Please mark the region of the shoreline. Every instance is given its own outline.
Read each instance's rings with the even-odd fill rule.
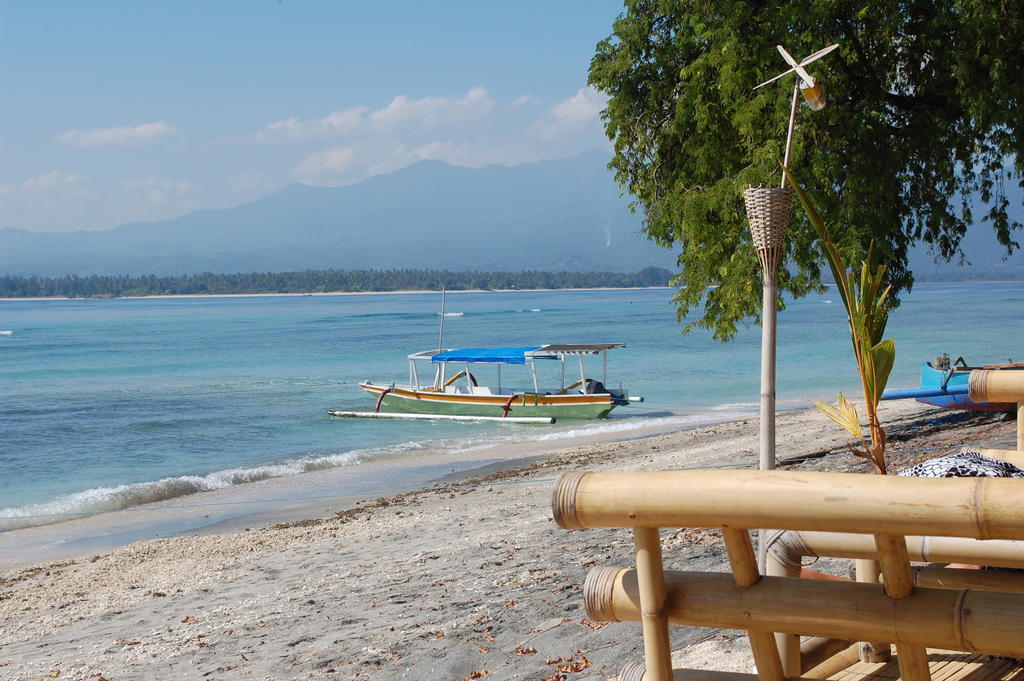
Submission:
[[[590,443],[595,444],[640,441],[669,432],[681,432],[751,417],[754,404],[745,409],[696,409],[667,416],[643,418],[626,417],[590,422],[561,431],[519,430],[522,439],[493,438],[448,451],[436,443],[413,453],[401,450],[353,463],[264,478],[106,510],[52,513],[58,520],[0,530],[0,572],[44,560],[74,559],[91,552],[113,550],[128,543],[195,532],[208,533],[217,526],[227,533],[272,518],[275,522],[299,520],[307,514],[325,513],[329,505],[356,498],[383,497],[410,491],[417,491],[475,475],[475,471],[488,468],[513,469],[529,460],[546,457]],[[140,490],[152,485],[183,479],[175,477],[138,484]],[[780,411],[808,408],[805,404],[780,405]],[[60,498],[46,503],[59,508]],[[15,547],[21,555],[14,559]]]
[[[33,301],[80,301],[116,300],[174,299],[241,298],[278,297],[311,297],[389,295],[432,294],[440,294],[440,290],[413,289],[415,290],[374,291],[344,291],[284,293],[161,294],[137,296],[57,297],[0,297],[0,302]],[[657,290],[674,288],[669,286],[652,286],[650,287],[598,287],[545,289],[541,288],[523,289],[469,289],[447,290],[446,294],[471,293],[522,293],[545,292]]]
[[[360,296],[379,295],[439,294],[441,290],[411,289],[388,291],[350,291],[258,293],[176,294],[161,294],[137,296],[54,297],[0,297],[0,302],[33,301],[79,301],[114,300],[177,299],[288,297]],[[665,286],[553,288],[491,289],[469,289],[447,290],[447,294],[470,293],[515,293],[593,291],[670,290],[676,287]],[[920,279],[916,283],[920,285],[977,284],[1006,284],[1021,283],[1024,279],[946,280]],[[834,288],[835,284],[825,283],[825,287]]]
[[[570,470],[648,470],[756,467],[758,431],[756,416],[644,438],[564,448],[507,470],[493,470],[431,489],[378,498],[360,498],[328,514],[227,533],[179,536],[129,544],[111,552],[0,573],[0,664],[5,678],[135,678],[285,679],[316,678],[437,680],[544,678],[556,673],[556,663],[580,664],[567,678],[589,681],[608,677],[643,654],[638,626],[587,620],[580,589],[591,565],[632,564],[632,536],[625,530],[561,531],[551,521],[549,497],[557,475]],[[890,463],[896,469],[961,445],[1012,438],[1014,422],[995,422],[989,415],[959,414],[912,403],[883,403],[882,417],[890,435]],[[783,411],[778,418],[778,458],[812,457],[796,465],[802,470],[866,471],[867,465],[845,451],[846,436],[815,409]],[[737,632],[672,628],[676,664],[749,670],[749,653]],[[666,531],[663,542],[669,564],[715,569],[727,563],[721,538],[711,531]]]

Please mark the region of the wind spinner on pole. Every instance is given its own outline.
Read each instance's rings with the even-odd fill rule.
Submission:
[[[770,470],[775,468],[776,330],[777,273],[784,249],[785,232],[788,226],[793,195],[792,189],[787,187],[784,173],[780,187],[748,187],[743,193],[752,239],[762,267],[763,287],[759,469]],[[803,67],[835,50],[839,44],[834,44],[812,54],[798,62],[779,44],[778,49],[783,58],[792,68],[753,88],[757,89],[792,73],[796,75],[786,141],[784,163],[788,168],[799,96],[801,91],[811,110],[820,110],[826,105],[821,86]],[[766,545],[763,539],[759,542],[758,563],[763,573],[765,565]]]
[[[749,187],[743,192],[753,241],[760,260],[765,277],[774,280],[782,253],[785,234],[788,225],[793,192],[786,188],[786,179],[784,174],[779,188],[761,187]],[[795,80],[784,155],[784,165],[789,166],[795,122],[798,108],[798,95],[802,93],[809,107],[816,111],[824,108],[826,101],[820,83],[804,69],[806,65],[828,54],[838,48],[838,44],[833,44],[806,57],[798,63],[780,44],[776,48],[791,68],[755,87],[755,91],[790,74],[796,74]]]

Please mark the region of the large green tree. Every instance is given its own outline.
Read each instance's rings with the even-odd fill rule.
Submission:
[[[974,221],[988,221],[1008,254],[1016,245],[1004,185],[1024,178],[1024,3],[1019,0],[793,0],[627,0],[610,37],[599,43],[590,68],[589,82],[610,97],[602,116],[615,151],[611,166],[644,215],[644,232],[658,244],[680,250],[677,304],[681,319],[703,304],[703,317],[686,325],[711,328],[718,339],[730,338],[739,322],[760,313],[759,265],[750,242],[741,195],[746,185],[777,185],[793,84],[792,76],[753,92],[753,86],[787,69],[775,47],[781,42],[797,59],[837,41],[841,48],[807,68],[824,86],[829,106],[814,113],[801,103],[791,164],[826,218],[846,227],[835,239],[848,261],[857,262],[873,239],[887,262],[894,291],[909,290],[908,248],[924,241],[940,259],[963,258],[959,240]],[[799,297],[820,286],[821,252],[806,217],[795,210],[779,284],[781,289]]]

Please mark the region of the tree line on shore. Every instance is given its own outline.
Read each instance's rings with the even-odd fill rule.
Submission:
[[[667,286],[672,275],[664,268],[649,267],[633,273],[607,272],[548,272],[544,271],[490,272],[407,269],[387,270],[313,270],[293,272],[205,273],[163,277],[152,275],[69,275],[61,277],[0,276],[0,298],[48,297],[89,298],[165,295],[197,295],[350,292],[380,292],[406,290],[477,290],[540,289],[609,287],[613,288]]]

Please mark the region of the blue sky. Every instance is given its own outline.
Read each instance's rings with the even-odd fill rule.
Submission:
[[[198,209],[238,205],[294,182],[325,186],[348,184],[428,158],[471,167],[561,158],[607,146],[598,116],[605,98],[585,85],[595,43],[609,34],[622,0],[557,0],[394,2],[286,0],[127,2],[0,1],[0,12],[0,225],[39,231],[110,228],[130,221],[163,219]]]

